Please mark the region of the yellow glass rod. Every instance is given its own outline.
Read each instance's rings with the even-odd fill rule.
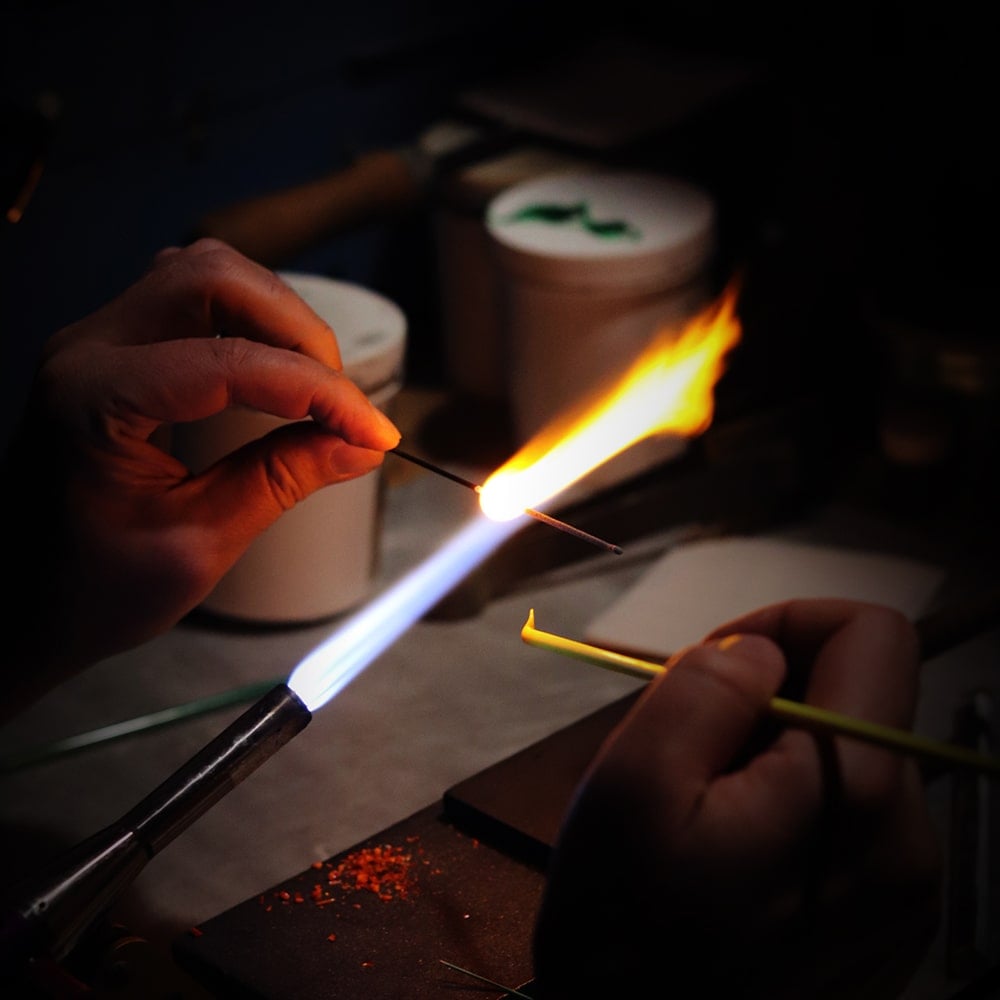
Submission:
[[[770,714],[789,724],[816,732],[849,736],[893,750],[984,772],[992,776],[1000,776],[1000,758],[984,754],[963,746],[919,736],[914,733],[783,698],[773,697],[769,703]],[[667,671],[667,667],[663,664],[636,658],[536,629],[533,608],[521,630],[521,637],[526,643],[594,664],[603,668],[648,680]]]

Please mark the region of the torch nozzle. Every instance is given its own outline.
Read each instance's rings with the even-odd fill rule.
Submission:
[[[280,683],[118,821],[77,845],[48,868],[5,894],[6,903],[0,917],[0,982],[15,974],[33,958],[46,955],[57,960],[67,955],[81,934],[136,877],[148,861],[308,724],[312,713],[289,687]]]

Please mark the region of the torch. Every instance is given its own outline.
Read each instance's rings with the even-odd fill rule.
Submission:
[[[515,522],[497,522],[480,515],[456,534],[449,542],[324,640],[295,667],[286,684],[278,684],[121,819],[77,845],[50,867],[13,889],[0,913],[0,982],[21,975],[31,961],[45,956],[57,960],[66,956],[87,928],[139,874],[148,861],[310,723],[313,713],[342,689],[457,582],[516,529]]]
[[[19,975],[32,959],[65,957],[90,924],[142,870],[146,863],[304,728],[315,713],[518,528],[522,513],[616,553],[618,548],[540,512],[538,507],[632,444],[656,433],[698,434],[710,424],[713,388],[721,372],[722,357],[738,342],[739,325],[734,316],[735,292],[730,288],[717,304],[693,319],[679,334],[670,329],[656,336],[623,378],[585,402],[582,409],[543,431],[481,486],[428,466],[480,494],[481,512],[435,553],[339,627],[296,666],[285,684],[277,685],[117,822],[82,842],[53,865],[14,890],[0,914],[0,979]],[[413,461],[415,456],[397,451],[399,457]]]
[[[0,937],[0,971],[13,972],[27,960],[44,955],[61,960],[72,948],[81,933],[112,903],[122,889],[136,877],[149,860],[306,726],[313,716],[302,700],[286,685],[276,686],[118,821],[85,840],[18,890],[18,898],[4,914]]]
[[[310,723],[313,713],[341,690],[467,573],[519,527],[515,521],[497,522],[482,515],[467,524],[449,542],[329,636],[296,666],[286,684],[278,684],[122,818],[77,845],[52,865],[12,890],[0,915],[0,982],[22,975],[32,961],[46,956],[57,961],[67,956],[84,931],[138,875],[146,863]]]

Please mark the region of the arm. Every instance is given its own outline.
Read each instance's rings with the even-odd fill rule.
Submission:
[[[320,488],[371,471],[400,437],[391,422],[343,374],[334,332],[275,275],[215,240],[203,240],[185,249],[163,251],[142,279],[95,313],[57,333],[46,346],[22,422],[6,456],[7,526],[14,594],[12,651],[7,664],[5,712],[13,712],[74,672],[166,630],[200,602],[256,536],[294,504]],[[203,418],[230,405],[245,405],[293,420],[194,477],[167,449],[163,435],[173,423]]]

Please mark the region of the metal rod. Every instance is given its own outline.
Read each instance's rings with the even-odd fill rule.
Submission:
[[[527,508],[523,513],[541,522],[580,539],[618,555],[622,554],[623,550],[621,546],[607,541],[551,516],[532,508]]]
[[[551,527],[617,555],[624,553],[622,547],[585,531],[533,508],[525,508],[524,513],[528,516]],[[480,493],[483,489],[482,485],[473,482],[436,465],[427,460],[397,448],[389,449],[390,453],[475,492]]]
[[[477,493],[481,491],[481,485],[459,476],[433,463],[397,447],[388,452],[392,454],[465,487]]]

